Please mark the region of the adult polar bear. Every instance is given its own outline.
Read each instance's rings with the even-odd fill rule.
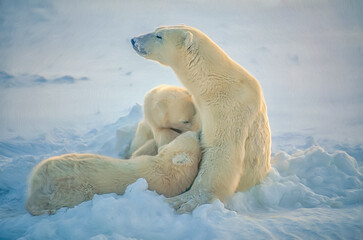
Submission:
[[[202,134],[201,139],[203,154],[199,172],[190,190],[178,196],[168,199],[169,203],[180,213],[191,211],[200,204],[208,203],[217,198],[224,201],[236,191],[244,191],[260,182],[267,174],[270,168],[270,153],[271,145],[270,131],[266,108],[262,91],[258,81],[242,67],[234,61],[206,35],[197,29],[184,26],[170,26],[157,28],[154,32],[136,37],[131,40],[133,46],[138,54],[148,59],[154,60],[173,69],[182,83],[194,97],[195,103],[200,114]]]

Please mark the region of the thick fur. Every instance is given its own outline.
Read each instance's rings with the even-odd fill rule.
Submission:
[[[72,207],[84,201],[92,199],[95,194],[115,193],[119,194],[123,194],[127,186],[140,178],[146,179],[150,190],[154,190],[159,193],[169,197],[177,195],[189,188],[197,173],[199,161],[201,157],[201,151],[198,138],[197,133],[193,132],[185,132],[163,148],[157,156],[142,156],[127,160],[118,159],[92,154],[69,154],[50,158],[43,161],[35,167],[30,178],[30,185],[26,208],[32,215],[51,214],[61,207]]]
[[[198,116],[191,96],[185,88],[165,85],[161,85],[154,88],[147,93],[144,99],[144,118],[138,125],[135,137],[132,142],[130,147],[128,156],[133,157],[143,155],[156,155],[159,148],[170,142],[182,133],[189,131],[195,131],[199,130],[199,116]]]
[[[135,50],[143,57],[157,61],[172,68],[182,83],[193,96],[195,103],[200,115],[202,132],[201,139],[203,155],[199,172],[197,177],[189,191],[167,200],[181,213],[190,211],[201,204],[208,203],[217,198],[225,202],[235,191],[244,191],[259,183],[267,174],[270,168],[270,130],[265,103],[262,91],[258,81],[243,68],[230,58],[225,52],[203,33],[195,28],[184,26],[159,27],[154,32],[133,38],[131,41]]]

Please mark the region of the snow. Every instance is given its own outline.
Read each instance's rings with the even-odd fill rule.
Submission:
[[[113,1],[90,1],[0,1],[0,50],[2,54],[0,61],[0,239],[289,239],[363,239],[363,145],[362,78],[363,48],[362,3],[355,1],[306,1],[302,2],[270,1],[192,1]],[[130,43],[131,37],[151,31],[158,26],[181,23],[198,27],[218,43],[229,55],[257,77],[264,91],[272,130],[272,169],[264,181],[246,192],[237,192],[225,205],[219,201],[200,206],[191,214],[179,215],[164,202],[164,197],[148,190],[146,180],[140,179],[129,187],[124,195],[109,194],[98,196],[71,209],[61,209],[55,215],[34,217],[28,214],[24,207],[27,189],[27,179],[33,167],[45,158],[71,152],[87,152],[122,157],[134,134],[137,123],[142,117],[142,98],[148,90],[159,84],[181,85],[170,69],[137,56]]]

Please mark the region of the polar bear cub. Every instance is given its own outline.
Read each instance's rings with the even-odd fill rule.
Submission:
[[[144,99],[144,118],[138,125],[135,136],[131,144],[128,155],[129,156],[133,157],[141,155],[156,155],[159,148],[170,142],[183,132],[190,131],[195,131],[199,130],[199,118],[191,96],[188,91],[184,88],[166,85],[161,85],[154,88],[147,93]]]
[[[69,154],[50,158],[43,161],[35,167],[30,177],[30,182],[29,193],[26,205],[27,210],[33,215],[50,214],[55,213],[58,208],[65,207],[72,207],[84,201],[92,199],[95,194],[101,194],[112,193],[123,194],[127,186],[140,178],[146,179],[150,190],[155,190],[158,194],[163,194],[168,197],[177,195],[185,191],[191,184],[197,174],[199,161],[201,157],[201,151],[197,132],[187,132],[182,134],[168,144],[155,156],[141,156],[128,160],[117,159],[99,155],[91,154]]]
[[[261,87],[258,81],[241,66],[230,58],[223,50],[206,35],[196,28],[184,26],[168,26],[158,28],[153,32],[130,39],[134,49],[141,56],[171,67],[181,82],[192,95],[200,116],[201,126],[201,143],[203,150],[203,155],[198,175],[189,191],[168,200],[180,213],[191,211],[199,205],[210,202],[217,198],[225,202],[235,191],[244,191],[259,183],[267,174],[270,168],[271,139],[266,107]]]

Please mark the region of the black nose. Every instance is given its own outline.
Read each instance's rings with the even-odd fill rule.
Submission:
[[[132,45],[134,46],[135,44],[135,39],[133,37],[131,40]]]

